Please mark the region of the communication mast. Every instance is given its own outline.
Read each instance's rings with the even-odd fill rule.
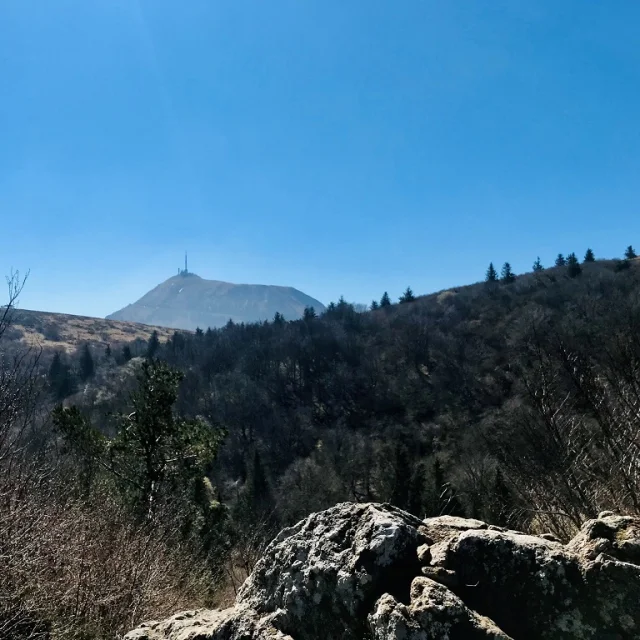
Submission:
[[[188,268],[188,256],[186,250],[185,253],[185,257],[184,270],[178,269],[178,275],[180,275],[184,276],[189,275]]]

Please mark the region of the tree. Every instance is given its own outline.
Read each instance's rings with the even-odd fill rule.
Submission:
[[[74,393],[75,389],[75,382],[72,374],[70,365],[64,360],[60,352],[56,352],[51,363],[48,376],[49,380],[49,385],[55,399],[61,401]]]
[[[262,460],[257,449],[255,449],[253,455],[250,468],[247,477],[247,495],[249,502],[254,514],[259,514],[263,517],[268,516],[273,509],[273,499],[270,487]]]
[[[539,257],[537,257],[536,260],[533,265],[533,270],[534,272],[538,272],[543,271],[544,268],[541,262]]]
[[[380,306],[377,300],[372,300],[370,307],[370,310],[373,311],[378,310]]]
[[[562,253],[559,253],[555,261],[555,266],[558,267],[562,267],[566,265],[566,260]]]
[[[582,271],[582,269],[577,258],[576,254],[572,252],[568,255],[567,260],[567,267],[568,275],[573,278],[577,277]]]
[[[283,326],[285,322],[284,316],[279,312],[276,312],[274,315],[273,324],[277,326]]]
[[[638,256],[637,255],[635,251],[632,246],[633,245],[629,245],[625,251],[624,257],[628,260],[634,259]]]
[[[404,293],[402,295],[399,299],[400,304],[401,303],[406,303],[414,301],[416,299],[411,288],[408,286]]]
[[[303,318],[305,321],[309,321],[314,319],[318,317],[313,306],[306,306],[303,313]]]
[[[105,357],[108,359],[110,359],[112,355],[110,344],[107,344],[105,348]]]
[[[497,272],[496,271],[492,262],[491,262],[487,270],[485,278],[486,282],[496,282],[498,278]]]
[[[122,356],[125,363],[130,361],[133,357],[131,349],[129,345],[125,345],[122,350]]]
[[[387,307],[391,306],[391,301],[388,292],[385,291],[382,296],[380,302],[380,307]]]
[[[161,497],[171,494],[182,494],[189,489],[193,494],[194,482],[202,478],[208,466],[214,459],[225,432],[206,423],[200,419],[186,419],[176,414],[173,409],[178,397],[178,389],[184,375],[162,361],[146,360],[137,375],[138,387],[130,396],[131,411],[117,415],[117,434],[107,442],[76,408],[58,408],[54,413],[54,422],[68,446],[109,473],[122,492],[144,518],[152,515]]]
[[[512,283],[516,279],[509,262],[505,262],[502,268],[501,277],[502,282],[506,284]]]
[[[90,379],[94,375],[95,371],[95,367],[92,355],[90,350],[88,344],[85,344],[83,348],[82,353],[80,359],[80,366],[79,368],[80,378],[82,381],[86,381]]]
[[[585,254],[584,259],[584,263],[590,263],[595,262],[595,257],[594,253],[591,248],[588,248]]]
[[[158,331],[154,330],[148,342],[148,345],[146,355],[147,358],[150,359],[154,358],[160,346]]]

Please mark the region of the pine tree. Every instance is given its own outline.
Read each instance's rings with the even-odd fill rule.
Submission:
[[[382,296],[380,302],[380,307],[387,307],[391,306],[391,301],[387,291],[385,291]]]
[[[567,260],[567,271],[569,276],[573,278],[577,277],[581,273],[582,269],[577,258],[576,254],[572,252],[568,255]]]
[[[585,254],[584,259],[584,263],[588,263],[595,262],[595,257],[594,253],[591,248],[588,248]]]
[[[154,330],[148,342],[148,345],[146,355],[147,358],[150,359],[154,358],[160,346],[158,331]]]
[[[59,352],[55,352],[54,356],[50,366],[48,375],[49,379],[49,383],[53,391],[57,395],[56,391],[58,387],[60,378],[62,377],[63,367],[62,358]]]
[[[566,265],[566,260],[562,253],[559,253],[556,259],[555,264],[556,267],[562,267]]]
[[[492,262],[491,262],[487,270],[485,278],[486,282],[496,282],[498,278],[497,272],[496,271]]]
[[[264,466],[261,457],[256,449],[253,454],[247,481],[247,492],[252,511],[256,514],[267,515],[273,508],[273,497]]]
[[[193,495],[194,483],[203,478],[206,470],[213,460],[224,435],[224,431],[213,427],[199,419],[186,419],[174,412],[174,405],[177,401],[179,385],[185,375],[160,361],[148,360],[143,363],[138,375],[138,387],[130,396],[131,406],[123,413],[117,415],[116,434],[106,447],[100,446],[104,438],[74,407],[68,409],[58,408],[54,415],[54,423],[69,446],[90,454],[106,471],[113,474],[116,485],[143,519],[153,514],[162,496],[175,491],[177,496]],[[91,445],[92,451],[87,452],[87,445]]]
[[[314,319],[318,317],[313,306],[306,306],[303,313],[303,318],[305,321],[309,321]]]
[[[624,257],[628,260],[634,259],[637,257],[636,253],[633,248],[630,244],[625,251]]]
[[[285,320],[283,315],[279,312],[276,312],[274,316],[273,323],[273,324],[277,326],[281,326],[284,325]]]
[[[416,299],[411,288],[408,286],[404,293],[402,295],[399,299],[400,304],[401,303],[406,303],[414,301]]]
[[[377,300],[372,300],[370,307],[370,310],[373,311],[378,310],[380,306]]]
[[[85,343],[80,359],[80,379],[83,381],[87,381],[94,375],[95,371],[95,367],[93,359],[88,345]]]
[[[55,399],[59,401],[64,399],[73,394],[75,390],[75,381],[71,371],[71,367],[63,359],[62,355],[58,352],[56,352],[51,363],[48,376],[50,388]]]
[[[129,345],[125,345],[122,350],[122,355],[124,362],[129,362],[133,357],[131,349]]]
[[[534,272],[538,272],[543,271],[544,267],[541,263],[539,256],[537,258],[533,265],[533,270]]]
[[[501,277],[502,282],[506,284],[512,283],[516,279],[514,275],[509,262],[505,262],[502,268]]]

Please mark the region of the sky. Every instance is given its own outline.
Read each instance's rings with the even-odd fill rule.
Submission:
[[[536,256],[549,265],[558,252],[583,254],[588,246],[600,257],[621,256],[627,244],[640,244],[640,3],[623,0],[455,0],[365,0],[89,0],[0,0],[0,273],[31,271],[19,305],[24,308],[102,316],[121,308],[177,272],[188,249],[190,270],[208,279],[293,286],[326,303],[339,298],[366,303],[386,290],[396,299],[409,284],[417,295],[482,280],[488,263],[509,261],[517,273],[529,270]]]

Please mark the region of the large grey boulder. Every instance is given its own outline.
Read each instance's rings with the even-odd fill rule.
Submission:
[[[270,545],[239,593],[237,601],[249,605],[261,614],[278,611],[278,627],[298,638],[344,638],[361,637],[365,629],[367,616],[378,598],[388,592],[408,602],[412,578],[421,573],[416,549],[428,541],[420,531],[421,521],[400,509],[387,505],[345,503],[323,512],[314,514],[290,529],[284,530]]]
[[[538,537],[494,527],[480,521],[444,516],[422,521],[390,505],[346,503],[313,515],[277,535],[238,594],[236,606],[227,610],[186,612],[164,621],[147,623],[126,636],[127,640],[286,640],[355,639],[394,640],[532,639],[587,640],[640,638],[640,519],[607,514],[586,523],[576,538],[566,546],[548,537]]]

